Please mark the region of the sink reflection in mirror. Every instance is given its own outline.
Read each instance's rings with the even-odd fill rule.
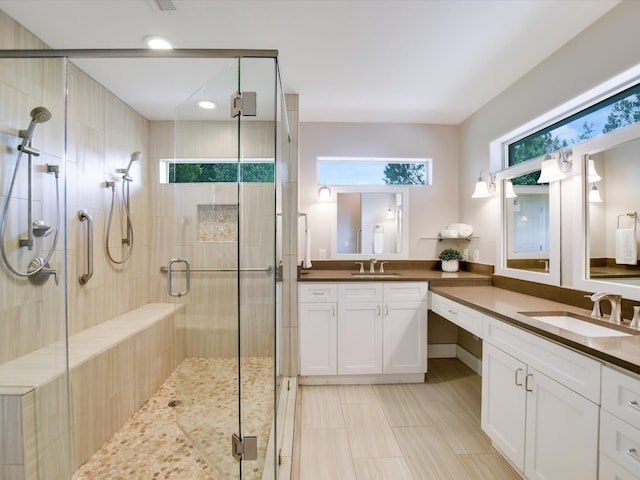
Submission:
[[[633,334],[626,332],[616,325],[607,324],[600,320],[593,319],[569,312],[557,311],[552,311],[548,312],[518,312],[528,317],[547,324],[556,327],[587,337],[610,337],[629,336]]]

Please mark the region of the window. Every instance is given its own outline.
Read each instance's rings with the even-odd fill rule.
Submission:
[[[318,157],[317,164],[318,185],[353,186],[363,186],[368,185],[372,186],[385,185],[431,185],[431,159],[417,158],[374,158],[352,157]]]
[[[629,88],[576,113],[513,143],[508,145],[508,164],[512,166],[546,154],[590,139],[599,136],[640,121],[640,83]]]
[[[205,182],[226,183],[273,183],[275,176],[275,164],[273,159],[265,158],[242,159],[239,164],[237,159],[181,159],[177,161],[170,159],[160,159],[160,183],[201,183]]]

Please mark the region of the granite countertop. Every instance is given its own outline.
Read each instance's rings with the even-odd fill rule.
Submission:
[[[561,311],[577,313],[588,317],[591,311],[548,300],[491,286],[437,286],[431,291],[513,325],[565,345],[602,360],[634,372],[640,374],[640,331],[623,327],[617,327],[632,335],[611,337],[587,337],[539,321],[518,312],[539,311]],[[602,326],[607,326],[606,321],[602,321]]]
[[[399,261],[392,261],[386,264],[384,274],[379,274],[379,262],[376,266],[376,271],[373,275],[368,272],[368,262],[365,262],[365,273],[360,273],[354,262],[329,262],[314,262],[314,266],[310,269],[302,269],[297,279],[298,282],[340,282],[351,281],[355,282],[370,281],[390,281],[394,282],[411,281],[428,281],[431,286],[466,285],[491,285],[491,274],[469,272],[471,271],[445,272],[435,268],[437,262]]]

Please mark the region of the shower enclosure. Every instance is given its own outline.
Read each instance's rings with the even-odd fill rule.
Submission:
[[[123,303],[131,310],[148,303],[172,303],[175,311],[175,340],[176,416],[178,425],[222,479],[274,479],[278,477],[276,407],[280,378],[278,332],[279,305],[276,300],[282,275],[282,204],[282,175],[289,137],[276,51],[180,50],[158,54],[144,50],[0,50],[0,190],[5,204],[19,152],[20,130],[29,129],[33,107],[45,106],[52,118],[33,127],[31,148],[38,150],[29,173],[24,160],[18,170],[4,223],[6,257],[19,271],[42,268],[39,285],[15,274],[4,263],[0,273],[0,410],[18,414],[1,416],[0,430],[0,478],[69,479],[75,469],[73,427],[81,419],[76,412],[80,398],[75,397],[69,366],[68,337],[120,313]],[[173,117],[159,120],[132,120],[131,131],[148,133],[133,136],[113,121],[122,102],[109,93],[99,92],[83,69],[124,57],[135,64],[156,61],[160,57],[176,61],[204,61],[210,69],[210,79],[175,108]],[[121,220],[128,238],[135,231],[136,245],[117,245],[116,260],[131,257],[126,263],[110,262],[106,242],[111,180],[127,194],[127,219]],[[98,234],[93,236],[96,273],[85,286],[77,281],[85,266],[83,224],[77,217],[78,206],[92,211]],[[25,450],[15,453],[15,432],[29,422],[30,437],[19,439]],[[114,106],[97,116],[94,111],[97,97]],[[201,99],[214,102],[215,110],[203,110],[193,106]],[[95,176],[88,168],[98,156],[105,166]],[[114,142],[109,128],[117,129],[127,141]],[[56,201],[54,175],[60,179],[61,197]],[[34,258],[47,259],[46,265],[29,266]],[[30,465],[16,465],[17,458],[29,458]],[[63,215],[56,229],[56,206]],[[99,147],[111,140],[115,148]],[[125,174],[117,170],[129,161]],[[21,245],[32,243],[35,252]],[[91,324],[86,315],[97,317]]]

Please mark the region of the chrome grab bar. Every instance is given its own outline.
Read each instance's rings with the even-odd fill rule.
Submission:
[[[226,268],[190,268],[190,272],[238,272],[236,271],[245,272],[261,272],[270,273],[274,272],[274,267],[270,266],[265,267],[247,268],[236,268],[232,267]],[[168,273],[168,266],[160,266],[160,273]],[[184,270],[173,270],[176,271],[186,271]]]
[[[79,278],[79,284],[84,285],[93,277],[93,220],[90,214],[86,210],[82,209],[78,211],[78,217],[81,222],[87,221],[87,273],[82,274]]]
[[[188,261],[183,259],[173,258],[175,259],[170,260],[166,268],[167,274],[167,287],[169,295],[173,297],[181,297],[187,295],[190,291],[190,276],[191,270],[190,265]],[[177,263],[183,263],[185,266],[185,270],[179,270],[186,273],[186,285],[184,291],[180,291],[174,292],[172,288],[172,266]]]

